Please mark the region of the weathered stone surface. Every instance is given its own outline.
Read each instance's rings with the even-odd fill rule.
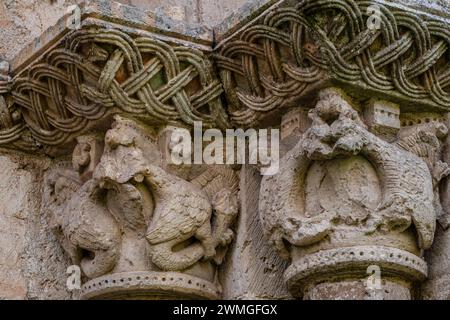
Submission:
[[[425,257],[429,267],[429,278],[423,283],[421,295],[423,299],[429,299],[450,300],[450,234],[449,229],[450,223],[450,219],[449,215],[450,211],[450,180],[448,176],[443,178],[440,184],[441,214],[438,220],[438,226],[436,232],[435,240],[431,249],[426,253]],[[449,144],[450,140],[450,136],[447,136],[443,149],[442,159],[445,163],[449,163],[450,159]],[[448,125],[448,118],[441,120]],[[427,115],[428,120],[432,118],[430,115]]]
[[[0,209],[0,299],[132,299],[224,299],[450,299],[449,247],[450,203],[449,109],[450,91],[449,29],[450,9],[447,1],[413,0],[377,0],[372,3],[356,0],[305,1],[289,0],[176,0],[62,1],[6,0],[0,3]],[[259,165],[172,164],[173,133],[180,128],[191,130],[198,120],[205,128],[216,127],[223,131],[233,126],[281,129],[280,170],[276,175],[260,177]],[[68,266],[81,268],[81,290],[67,290]],[[72,30],[67,6],[80,3],[81,25]],[[368,25],[376,20],[368,5],[376,3],[383,13],[379,31]]]
[[[382,266],[383,271],[387,276],[398,271],[404,279],[412,281],[423,280],[427,273],[425,262],[414,254],[419,255],[419,249],[429,249],[434,237],[437,209],[432,175],[434,171],[433,165],[437,160],[431,152],[429,160],[418,149],[426,145],[428,152],[433,145],[439,154],[439,138],[445,138],[448,128],[440,122],[428,124],[426,132],[428,139],[422,139],[410,132],[405,134],[408,143],[400,136],[396,145],[386,142],[368,131],[358,113],[338,89],[325,89],[319,93],[319,101],[309,114],[312,121],[311,127],[305,131],[299,142],[280,160],[280,174],[262,179],[259,209],[264,230],[271,243],[282,257],[291,259],[291,264],[285,274],[292,293],[297,296],[305,294],[304,287],[322,281],[323,277],[331,277],[330,271],[334,270],[334,277],[341,279],[339,272],[343,272],[343,278],[364,274],[367,267],[371,264]],[[407,268],[403,267],[404,260],[399,258],[406,255],[405,261],[415,261],[422,266],[418,268],[415,262]],[[413,224],[417,232],[417,244],[411,241],[411,228]],[[390,247],[398,248],[398,252],[390,252]],[[433,131],[429,125],[439,128]],[[420,132],[420,126],[412,129]],[[369,246],[359,248],[358,244]],[[391,259],[398,255],[399,260]]]
[[[424,283],[422,287],[421,297],[424,299],[439,300],[450,300],[450,276],[449,272],[450,262],[450,234],[447,228],[446,232],[442,227],[438,226],[436,233],[435,241],[432,248],[426,255],[426,259],[429,265],[429,278]]]
[[[224,298],[229,299],[291,299],[282,276],[287,264],[277,256],[273,250],[267,243],[258,215],[258,205],[260,182],[261,178],[258,172],[253,168],[246,166],[241,170],[240,181],[240,189],[241,209],[236,228],[236,238],[230,249],[230,254],[226,264],[222,268],[222,275],[224,290]]]
[[[202,298],[218,298],[222,294],[216,268],[221,265],[228,246],[235,235],[231,228],[238,213],[238,178],[234,171],[227,167],[207,167],[187,180],[165,169],[161,154],[168,145],[158,143],[158,133],[132,120],[116,116],[111,129],[106,132],[103,145],[99,137],[80,137],[72,158],[73,169],[54,168],[44,179],[43,206],[44,214],[49,217],[53,228],[67,254],[71,257],[73,264],[80,265],[84,276],[90,281],[83,285],[82,298],[103,297],[111,292],[126,295],[130,285],[129,280],[125,285],[122,280],[130,278],[138,281],[137,288],[147,292],[150,299],[167,291],[169,296],[178,292],[181,296],[191,293]],[[139,282],[141,276],[146,279],[156,277],[158,281]],[[164,279],[169,279],[166,289],[162,289]],[[172,282],[175,277],[185,280]],[[140,276],[132,275],[133,272],[141,272]]]
[[[4,298],[24,299],[27,295],[27,286],[26,279],[20,267],[23,263],[23,254],[26,244],[26,235],[27,221],[30,209],[30,205],[29,192],[32,192],[32,178],[30,173],[21,169],[12,161],[8,157],[2,156],[0,159],[1,170],[0,185],[1,190],[9,192],[2,192],[0,200],[2,204],[0,211],[0,296]]]
[[[40,213],[42,172],[49,163],[45,161],[22,156],[3,155],[0,159],[1,175],[1,190],[0,226],[1,230],[0,261],[0,297],[6,299],[66,299],[72,296],[66,289],[66,269],[67,259],[50,231],[49,223]]]
[[[411,288],[402,283],[397,283],[385,280],[382,284],[384,289],[378,290],[374,290],[368,289],[365,280],[354,280],[352,281],[347,281],[326,283],[322,283],[309,289],[305,295],[305,300],[411,300]]]
[[[221,22],[230,15],[241,10],[241,6],[247,1],[245,0],[215,1],[216,0],[155,0],[151,1],[143,0],[122,0],[121,2],[128,5],[132,5],[142,9],[151,10],[156,10],[175,20],[179,20],[194,23],[200,23],[211,27]]]
[[[41,1],[37,0],[17,1],[5,0],[0,3],[0,58],[8,60],[13,59],[23,47],[39,36],[48,28],[54,25],[66,12],[68,5],[82,2],[79,0],[68,0],[63,3],[60,1]]]

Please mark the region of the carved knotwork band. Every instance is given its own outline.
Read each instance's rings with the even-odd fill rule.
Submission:
[[[22,149],[30,146],[27,140],[18,140],[26,128],[25,122],[17,121],[18,116],[17,112],[11,112],[8,107],[8,99],[3,98],[10,90],[11,80],[8,74],[9,72],[9,64],[5,61],[0,61],[0,145],[4,146],[5,145],[15,148],[20,148]]]
[[[283,106],[302,95],[308,88],[328,77],[346,84],[403,99],[409,103],[413,101],[439,109],[447,109],[450,103],[450,71],[448,57],[450,42],[450,32],[445,22],[422,17],[412,13],[386,7],[373,1],[338,0],[328,1],[305,0],[295,5],[283,6],[270,10],[255,23],[224,43],[218,53],[217,58],[233,121],[242,125],[248,125],[262,117],[265,113]],[[371,13],[367,8],[377,3],[380,10],[380,29],[370,29],[366,26]]]
[[[227,116],[222,106],[220,98],[222,87],[219,81],[214,78],[210,65],[203,53],[197,49],[170,45],[155,39],[144,37],[132,38],[119,30],[89,29],[74,32],[66,39],[64,48],[57,48],[46,55],[44,61],[31,66],[26,75],[20,75],[14,79],[11,89],[13,104],[10,109],[19,108],[22,112],[26,125],[39,144],[50,146],[62,145],[78,135],[93,121],[99,120],[113,113],[121,112],[148,119],[153,123],[159,124],[181,122],[192,126],[194,121],[202,121],[207,127],[217,126],[225,129],[227,122]],[[2,144],[19,140],[25,124],[19,124],[5,130],[0,135]]]
[[[112,113],[125,113],[157,123],[183,122],[189,126],[196,120],[204,122],[204,126],[227,127],[228,120],[219,96],[225,90],[228,108],[235,125],[248,126],[281,107],[292,105],[311,90],[323,86],[330,80],[351,88],[356,93],[363,95],[386,95],[402,103],[402,107],[447,110],[450,103],[450,62],[448,58],[450,39],[450,31],[445,21],[385,5],[380,1],[339,0],[327,1],[304,0],[299,2],[281,1],[254,21],[219,45],[215,55],[221,78],[222,85],[215,77],[208,58],[200,51],[190,46],[176,45],[149,37],[131,36],[114,28],[102,29],[88,27],[71,33],[63,39],[65,44],[49,51],[41,62],[35,64],[14,78],[9,95],[3,85],[3,95],[9,96],[3,104],[4,113],[0,135],[0,145],[32,151],[39,145],[54,146],[64,144],[94,123]],[[380,10],[380,29],[367,28],[373,12],[367,9],[375,3]],[[23,132],[28,128],[33,138]]]

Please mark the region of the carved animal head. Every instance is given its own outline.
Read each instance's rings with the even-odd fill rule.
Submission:
[[[103,181],[113,181],[119,183],[125,183],[133,179],[139,180],[142,174],[145,170],[148,164],[159,165],[161,160],[161,156],[154,139],[149,133],[150,129],[142,127],[135,122],[120,116],[116,116],[115,121],[111,129],[105,134],[105,148],[99,164],[94,173],[94,178]]]
[[[321,92],[319,101],[314,109],[310,111],[309,115],[313,122],[311,127],[304,133],[303,148],[303,152],[309,159],[316,160],[325,160],[341,156],[346,156],[359,153],[365,142],[365,135],[359,134],[367,128],[360,118],[357,111],[352,108],[339,91],[332,89],[326,89]]]
[[[217,214],[233,217],[237,215],[238,209],[238,201],[236,193],[228,189],[223,189],[214,196],[212,200],[212,204]]]
[[[361,120],[359,116],[357,111],[352,107],[345,96],[343,92],[335,88],[328,88],[321,91],[319,95],[319,100],[316,105],[314,109],[310,112],[310,117],[314,120],[320,119],[320,122],[324,122],[330,125],[335,121],[343,117],[353,120],[362,126],[365,126]]]

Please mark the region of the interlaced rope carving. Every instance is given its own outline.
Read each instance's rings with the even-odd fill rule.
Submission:
[[[285,6],[270,10],[251,26],[247,27],[219,48],[216,57],[227,98],[232,119],[237,124],[247,126],[260,119],[271,111],[289,104],[321,80],[333,80],[359,88],[363,91],[389,95],[413,105],[417,104],[448,111],[450,106],[450,27],[443,22],[397,9],[390,9],[380,4],[381,22],[379,31],[367,28],[368,8],[375,2],[355,0],[304,0],[294,6]]]
[[[269,10],[218,48],[216,56],[222,84],[215,78],[212,68],[203,53],[191,47],[172,45],[149,37],[132,37],[118,30],[108,29],[90,29],[73,32],[65,38],[65,45],[50,51],[41,62],[29,67],[27,74],[23,73],[15,78],[12,84],[0,83],[0,99],[0,145],[32,151],[38,145],[57,147],[67,142],[111,113],[127,113],[157,124],[180,122],[190,125],[196,120],[203,121],[204,127],[227,128],[227,117],[220,98],[223,84],[232,121],[239,126],[252,126],[279,108],[294,104],[310,91],[331,81],[348,86],[364,95],[385,95],[403,104],[448,111],[450,106],[450,28],[445,22],[411,12],[381,5],[381,27],[374,31],[367,28],[367,8],[375,2],[359,0],[304,0],[292,6],[289,0],[282,6]]]
[[[59,47],[46,54],[44,62],[38,63],[29,68],[26,76],[20,75],[14,79],[11,89],[11,94],[16,108],[20,109],[27,127],[36,141],[43,146],[59,146],[71,140],[96,121],[112,113],[125,113],[147,119],[151,124],[181,123],[192,125],[194,121],[202,121],[205,127],[227,128],[227,117],[221,102],[222,84],[213,76],[212,67],[202,52],[194,48],[170,45],[159,40],[147,37],[133,38],[121,31],[108,29],[89,29],[75,31],[65,39],[65,47]],[[15,139],[20,133],[19,128],[15,128],[11,135]],[[5,134],[0,135],[0,144],[7,143]]]
[[[34,145],[29,135],[26,134],[26,125],[20,119],[18,112],[12,112],[9,107],[9,100],[5,98],[10,89],[9,63],[0,60],[0,145],[12,148],[34,150]]]

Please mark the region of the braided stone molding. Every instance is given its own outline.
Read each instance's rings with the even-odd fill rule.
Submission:
[[[401,103],[403,108],[427,108],[437,110],[448,110],[450,106],[450,30],[448,21],[391,6],[380,1],[344,0],[304,0],[300,1],[281,1],[269,8],[257,18],[224,40],[217,47],[216,58],[226,94],[232,119],[236,124],[247,126],[263,118],[281,107],[293,105],[305,94],[327,81],[351,89],[355,94],[370,96],[378,95],[389,96],[391,100]],[[367,24],[371,12],[368,8],[375,4],[379,6],[381,15],[380,30],[368,29]]]
[[[195,48],[169,44],[154,38],[141,36],[133,37],[119,30],[102,28],[88,28],[72,32],[65,37],[63,44],[46,53],[42,60],[38,61],[13,79],[10,89],[10,102],[7,111],[19,110],[24,119],[13,126],[10,122],[2,121],[0,135],[0,146],[21,140],[24,127],[28,128],[36,142],[35,146],[56,147],[67,143],[97,122],[115,113],[125,113],[142,119],[153,125],[160,125],[170,123],[182,123],[189,126],[195,121],[202,121],[204,126],[226,128],[228,120],[221,101],[222,85],[214,76],[211,65],[203,53]],[[27,145],[23,148],[27,151],[33,150],[33,146]]]
[[[195,121],[203,121],[204,127],[230,127],[221,97],[224,90],[228,110],[233,124],[246,127],[260,123],[284,107],[297,106],[301,99],[330,84],[345,88],[350,94],[364,98],[378,96],[401,105],[403,111],[446,111],[450,104],[450,63],[449,58],[450,28],[447,20],[381,1],[341,0],[280,0],[260,13],[254,20],[240,22],[241,28],[218,36],[221,42],[215,48],[215,62],[219,69],[220,83],[205,52],[211,50],[211,46],[202,33],[188,37],[175,33],[167,36],[161,31],[152,34],[131,26],[126,17],[115,17],[119,24],[112,24],[102,16],[94,23],[83,23],[82,29],[53,37],[59,44],[54,45],[42,55],[19,54],[22,65],[13,64],[19,73],[10,81],[0,81],[2,120],[0,124],[0,146],[32,152],[41,147],[49,154],[59,151],[75,137],[90,129],[104,127],[104,120],[114,113],[126,113],[155,125],[177,122],[189,126]],[[368,29],[369,6],[379,4],[381,23],[379,31]]]
[[[18,120],[19,116],[17,112],[10,112],[8,105],[8,99],[5,99],[4,95],[8,93],[10,89],[11,81],[9,74],[9,63],[0,60],[0,146],[7,146],[11,148],[27,149],[32,149],[33,145],[30,142],[29,137],[23,134],[26,129],[26,124]],[[22,135],[24,139],[20,139]]]

